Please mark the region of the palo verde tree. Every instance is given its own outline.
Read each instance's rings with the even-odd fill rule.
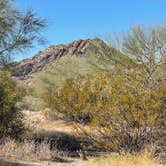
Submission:
[[[0,0],[0,65],[2,66],[9,62],[11,59],[11,55],[20,51],[24,51],[26,49],[33,47],[35,42],[37,42],[41,43],[44,41],[40,34],[41,30],[45,27],[45,21],[36,17],[36,14],[31,10],[29,10],[25,13],[23,13],[19,10],[13,6],[13,2],[10,0]]]
[[[29,48],[33,47],[34,43],[37,42],[41,43],[43,40],[40,34],[41,30],[45,27],[45,22],[37,17],[34,12],[30,10],[25,13],[23,13],[18,9],[14,7],[12,0],[0,0],[0,71],[0,127],[0,137],[8,136],[17,137],[23,129],[22,118],[21,112],[17,109],[16,104],[19,100],[21,95],[20,96],[20,91],[14,82],[10,77],[10,75],[7,71],[3,71],[4,67],[10,62],[12,55],[19,52]]]
[[[147,83],[154,83],[157,84],[157,80],[155,79],[162,80],[160,79],[165,80],[164,75],[161,74],[161,70],[163,70],[166,62],[166,26],[162,27],[150,28],[146,30],[139,26],[132,28],[131,29],[126,36],[124,36],[122,43],[122,51],[137,62],[138,66],[137,71],[139,67],[140,72],[146,76],[146,79]]]

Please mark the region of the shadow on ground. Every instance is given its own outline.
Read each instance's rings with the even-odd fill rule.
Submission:
[[[36,145],[37,146],[38,146],[44,142],[48,143],[50,147],[50,150],[69,151],[67,152],[76,152],[76,151],[81,149],[80,143],[78,139],[74,136],[64,132],[41,131],[40,131],[37,133],[32,134],[31,138],[30,139],[34,141]],[[29,139],[28,137],[27,140]]]

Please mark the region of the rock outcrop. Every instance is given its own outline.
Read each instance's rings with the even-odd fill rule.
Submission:
[[[97,38],[93,39],[79,40],[73,42],[66,45],[62,45],[52,46],[49,47],[45,50],[38,53],[33,57],[22,61],[17,63],[14,63],[14,70],[12,73],[13,77],[17,80],[26,80],[31,78],[32,76],[33,78],[33,73],[35,73],[43,70],[44,66],[45,67],[56,60],[56,59],[61,57],[64,56],[76,56],[80,57],[82,56],[86,56],[88,48],[89,49],[92,43],[93,44],[96,42],[100,44],[106,45],[103,41]]]

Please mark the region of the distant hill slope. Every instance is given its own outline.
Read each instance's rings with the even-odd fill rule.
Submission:
[[[78,40],[73,42],[66,45],[60,44],[62,45],[51,46],[46,49],[47,50],[41,51],[31,58],[23,60],[23,61],[16,63],[12,63],[13,67],[17,67],[16,68],[12,73],[13,76],[18,77],[21,79],[25,79],[32,74],[39,71],[42,71],[43,68],[51,63],[58,58],[64,56],[68,55],[73,56],[79,56],[77,57],[85,56],[87,52],[88,49],[92,43],[97,42],[101,44],[101,45],[105,45],[105,43],[101,40],[97,38],[96,39]]]
[[[98,46],[103,49],[105,53],[108,53],[110,51],[110,47],[103,41],[98,38],[94,38],[96,39],[77,40],[71,43],[65,45],[61,44],[62,45],[51,46],[46,49],[47,50],[41,51],[31,58],[23,60],[23,61],[16,63],[14,63],[10,66],[12,66],[12,76],[17,80],[26,82],[26,80],[31,80],[36,74],[37,73],[42,71],[48,66],[54,62],[55,62],[56,59],[65,56],[71,56],[84,57],[91,53],[96,54],[98,50],[99,49],[96,49]],[[117,52],[118,51],[114,49],[113,52],[113,55],[115,51]],[[123,54],[119,53],[119,56],[123,56]],[[124,56],[124,59],[128,58],[126,57],[128,56]]]

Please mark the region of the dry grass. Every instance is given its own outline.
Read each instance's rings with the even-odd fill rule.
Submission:
[[[132,154],[118,155],[116,154],[109,157],[102,158],[98,159],[92,159],[84,163],[84,166],[165,166],[161,164],[160,164],[154,159],[148,154],[150,153],[145,152],[141,154],[131,155]]]
[[[48,145],[43,143],[37,150],[38,151],[34,151],[34,144],[35,143],[31,142],[18,143],[12,140],[8,139],[4,143],[0,145],[0,162],[3,158],[3,160],[8,161],[23,161],[28,163],[32,162],[36,162],[36,165],[40,163],[42,165],[43,162],[51,162],[50,165],[53,166],[61,165],[66,166],[165,166],[163,165],[158,163],[158,161],[152,158],[149,151],[144,152],[144,153],[132,155],[130,154],[126,154],[122,155],[114,154],[104,157],[98,158],[91,158],[90,157],[88,161],[81,161],[81,159],[72,160],[64,156],[62,159],[62,157],[58,152],[54,152],[50,151]]]
[[[57,161],[61,162],[66,160],[65,155],[64,155],[63,159],[60,155],[59,152],[53,151],[55,152],[50,151],[49,149],[49,145],[45,143],[41,144],[35,151],[35,143],[26,141],[22,143],[19,143],[13,140],[7,139],[4,143],[0,145],[0,159],[1,159],[9,161],[25,161],[29,162],[48,161]]]
[[[159,160],[152,157],[153,151],[153,146],[149,146],[151,147],[147,147],[142,153],[130,154],[116,154],[108,155],[104,157],[95,159],[94,158],[84,163],[84,166],[164,166],[164,164],[160,164]]]

